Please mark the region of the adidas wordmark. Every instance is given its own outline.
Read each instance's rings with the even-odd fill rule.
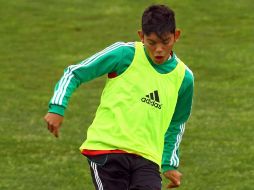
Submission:
[[[159,90],[155,90],[155,91],[147,95],[145,96],[147,97],[143,97],[142,96],[141,101],[155,107],[156,108],[161,109],[162,105],[163,104],[160,104],[159,96],[158,91]]]

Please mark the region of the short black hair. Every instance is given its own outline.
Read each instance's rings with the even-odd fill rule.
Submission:
[[[154,32],[158,37],[162,38],[164,34],[169,33],[175,33],[176,28],[175,15],[174,11],[172,9],[165,5],[152,5],[145,9],[145,10],[142,16],[142,30],[145,35],[149,35]]]

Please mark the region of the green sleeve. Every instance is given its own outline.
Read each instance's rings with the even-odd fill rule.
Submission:
[[[194,87],[194,78],[193,74],[190,69],[186,66],[185,75],[181,86],[179,90],[177,103],[176,106],[175,111],[172,118],[171,123],[175,123],[179,124],[183,123],[187,121],[191,113],[192,104]]]
[[[54,90],[54,94],[49,103],[49,112],[58,114],[63,116],[66,108],[68,104],[70,98],[73,92],[77,89],[80,84],[84,83],[108,73],[116,72],[118,74],[124,70],[123,67],[127,67],[131,62],[132,58],[128,52],[128,49],[134,49],[134,43],[118,42],[114,44],[99,52],[78,64],[69,66],[65,71],[63,75],[56,85]]]
[[[182,138],[185,129],[185,125],[184,123],[182,124],[171,124],[167,131],[165,135],[164,148],[162,159],[162,172],[164,172],[170,170],[174,170],[178,168],[179,164],[179,155],[178,157],[179,152],[179,148]]]
[[[176,106],[175,111],[168,129],[165,135],[164,144],[164,148],[162,158],[162,171],[164,172],[168,170],[173,170],[178,168],[179,164],[179,147],[181,142],[185,127],[185,123],[189,117],[191,112],[193,95],[194,82],[194,78],[192,72],[188,69],[190,68],[186,67],[185,77],[179,90],[179,94]]]

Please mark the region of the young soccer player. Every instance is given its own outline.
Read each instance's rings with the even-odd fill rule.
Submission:
[[[179,187],[182,174],[177,170],[179,163],[179,147],[184,131],[186,122],[190,114],[193,94],[193,74],[188,68],[176,55],[172,50],[175,43],[179,38],[181,32],[176,28],[174,12],[168,7],[164,5],[152,5],[145,10],[142,17],[142,30],[138,31],[141,42],[118,42],[114,44],[76,65],[69,66],[55,88],[54,94],[49,104],[49,110],[45,117],[49,131],[57,137],[63,120],[64,112],[73,91],[81,84],[107,73],[108,78],[93,122],[88,129],[87,138],[80,148],[81,152],[88,158],[93,182],[97,190],[161,190],[161,181],[160,170],[169,181],[168,188]]]

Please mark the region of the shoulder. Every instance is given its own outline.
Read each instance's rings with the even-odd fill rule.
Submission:
[[[182,62],[185,68],[185,73],[184,77],[183,82],[191,84],[195,83],[194,82],[194,75],[191,69],[182,61],[175,55],[175,59],[176,59],[178,63],[181,62]]]
[[[180,96],[187,93],[193,94],[194,82],[194,77],[193,73],[186,64],[185,67],[185,72],[184,79],[183,79],[179,94]]]
[[[135,42],[117,42],[108,47],[110,50],[111,48],[111,54],[113,54],[118,57],[119,57],[121,61],[119,62],[128,62],[128,63],[132,61],[135,53]]]
[[[112,44],[103,50],[106,51],[104,50],[109,51],[129,51],[131,52],[135,50],[135,42],[123,42],[119,41],[121,42],[116,42]]]
[[[182,61],[175,55],[176,59],[178,63],[181,62],[182,62],[185,68],[185,72],[181,87],[180,86],[179,95],[181,96],[182,93],[183,95],[185,91],[187,91],[192,92],[194,87],[194,75],[191,69]]]
[[[91,58],[98,57],[102,59],[115,59],[112,61],[117,61],[117,62],[131,55],[132,56],[134,55],[135,49],[135,43],[133,42],[123,42],[119,41],[112,44],[101,50],[92,56]]]
[[[194,75],[190,68],[186,65],[185,66],[185,75],[184,80],[191,84],[194,84]]]
[[[112,66],[112,71],[109,73],[117,73],[117,75],[119,75],[125,71],[131,63],[134,57],[135,51],[135,42],[117,42],[113,44],[104,49],[103,51],[109,52],[105,54],[107,54],[107,57],[110,63],[111,63],[110,66]]]

